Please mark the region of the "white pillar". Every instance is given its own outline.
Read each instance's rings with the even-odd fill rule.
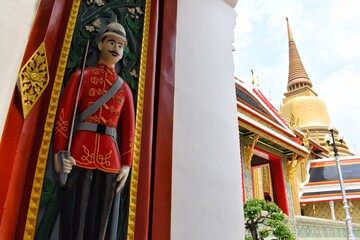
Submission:
[[[334,206],[334,202],[333,201],[329,201],[330,208],[331,212],[332,220],[336,220]]]
[[[239,143],[234,76],[234,66],[232,53],[234,37],[234,29],[236,14],[234,9],[223,0],[178,0],[175,71],[174,133],[173,150],[172,208],[171,219],[171,240],[193,240],[244,239],[244,228],[242,198],[242,185],[240,161]]]

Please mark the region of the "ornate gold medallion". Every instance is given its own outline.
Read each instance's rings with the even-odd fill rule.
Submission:
[[[19,74],[23,113],[23,117],[26,118],[29,113],[46,88],[49,82],[49,76],[45,45],[44,41],[34,53],[28,61],[22,68]]]

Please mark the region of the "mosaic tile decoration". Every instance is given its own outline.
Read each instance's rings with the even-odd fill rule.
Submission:
[[[308,240],[324,239],[331,240],[338,240],[347,239],[347,230],[345,222],[341,221],[336,221],[324,219],[315,218],[302,216],[295,216],[296,221],[297,239]],[[360,224],[353,224],[353,228],[355,237],[360,236]]]
[[[286,189],[287,197],[288,204],[289,210],[288,226],[292,233],[296,236],[296,223],[295,218],[294,207],[293,203],[291,186],[287,180],[285,174],[284,175],[284,180]],[[287,157],[283,155],[282,159],[283,169],[286,169],[286,161]]]
[[[244,162],[242,162],[242,166],[244,180],[245,192],[245,196],[246,200],[248,199],[252,199],[253,197],[252,180],[251,175],[251,171],[247,170],[246,170]],[[249,139],[245,139],[241,138],[241,146],[248,146],[246,145],[250,143],[250,141]],[[244,151],[241,150],[242,159],[244,159]]]

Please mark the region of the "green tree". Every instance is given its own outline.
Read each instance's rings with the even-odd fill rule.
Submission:
[[[267,237],[272,233],[274,237],[280,240],[296,240],[287,226],[284,222],[285,216],[280,209],[276,204],[270,204],[263,200],[252,199],[245,202],[244,207],[245,225],[245,229],[251,233],[251,236],[246,237],[247,240],[253,239],[254,240],[262,240]]]

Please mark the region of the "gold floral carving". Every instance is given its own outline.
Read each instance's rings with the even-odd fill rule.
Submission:
[[[290,184],[293,184],[295,178],[296,172],[300,163],[302,162],[303,158],[304,157],[298,157],[298,155],[297,154],[293,154],[292,159],[287,161],[286,165],[286,169],[287,179]]]
[[[22,101],[23,117],[26,118],[29,113],[46,88],[49,82],[49,76],[47,60],[46,53],[45,43],[43,42],[33,54],[27,62],[22,68],[19,75],[21,96]]]
[[[254,150],[254,148],[259,138],[259,135],[255,135],[251,144],[250,144],[244,148],[244,154],[246,169],[249,170],[251,166],[251,162]]]
[[[316,137],[315,138],[318,143],[320,141],[319,136],[319,134],[317,130],[316,133]]]
[[[65,72],[65,69],[69,53],[72,38],[80,4],[80,0],[74,0],[73,2],[62,48],[59,62],[57,70],[51,95],[51,100],[49,105],[44,128],[44,133],[43,135],[35,172],[28,210],[24,234],[23,239],[27,240],[34,239],[36,223],[37,219],[40,200],[45,172],[49,150],[51,138],[53,130],[58,103],[59,98]]]
[[[309,151],[310,147],[309,136],[309,132],[306,128],[306,132],[305,135],[303,139],[303,146],[307,148]]]
[[[139,79],[138,88],[137,104],[136,111],[136,125],[135,129],[134,150],[132,169],[130,188],[130,199],[129,210],[128,223],[127,240],[133,240],[135,235],[135,227],[136,207],[137,193],[139,170],[142,129],[143,113],[144,99],[145,81],[147,58],[148,43],[149,37],[150,18],[151,0],[146,0],[144,20],[144,26],[141,50],[142,48],[140,63]]]
[[[289,128],[293,131],[295,130],[295,126],[296,128],[299,124],[299,120],[298,118],[296,122],[295,115],[291,113],[291,117],[289,125]]]

